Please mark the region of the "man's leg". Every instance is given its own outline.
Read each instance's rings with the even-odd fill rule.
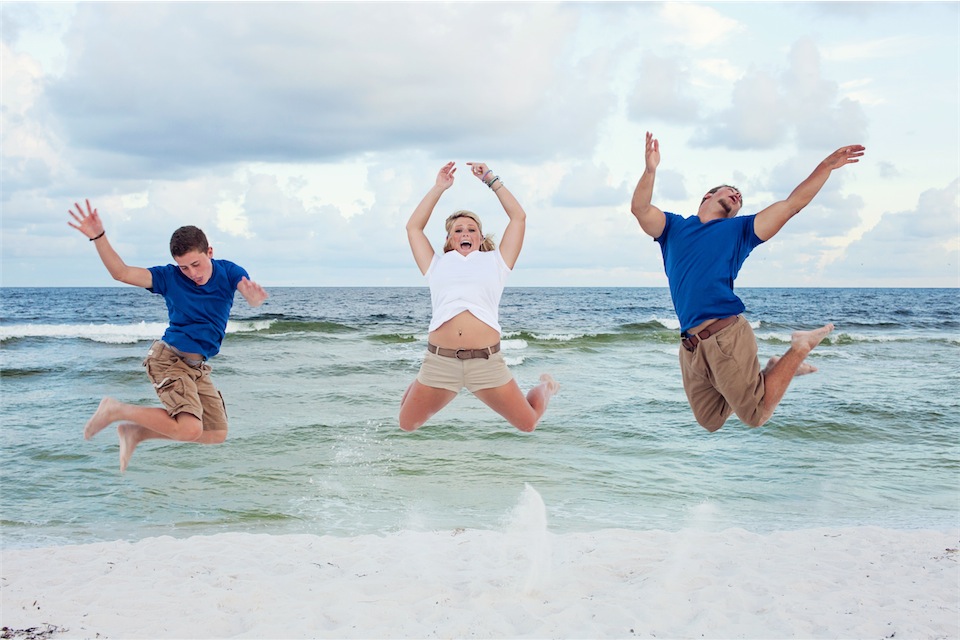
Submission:
[[[699,424],[710,432],[714,432],[721,428],[733,411],[731,406],[716,387],[710,372],[708,363],[703,359],[703,352],[699,350],[688,352],[681,346],[679,356],[684,390],[695,418]]]
[[[783,397],[790,383],[795,376],[815,372],[816,368],[804,362],[807,355],[835,328],[832,323],[815,330],[793,332],[791,340],[791,346],[781,358],[772,358],[763,372],[764,382],[764,393],[762,403],[762,425],[770,418]]]

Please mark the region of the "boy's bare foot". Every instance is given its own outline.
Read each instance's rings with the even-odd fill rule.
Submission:
[[[143,441],[143,433],[147,430],[143,427],[134,423],[125,422],[120,424],[117,428],[119,439],[119,445],[120,471],[124,472],[135,449],[138,444]]]
[[[105,397],[101,401],[96,411],[86,424],[84,430],[84,438],[88,440],[117,419],[115,416],[115,408],[121,404],[113,398]]]

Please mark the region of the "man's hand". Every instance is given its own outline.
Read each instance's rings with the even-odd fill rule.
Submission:
[[[646,132],[645,167],[648,172],[655,172],[660,162],[660,157],[659,144],[658,140],[654,138],[651,132]]]
[[[857,163],[866,150],[863,145],[850,145],[841,148],[831,154],[818,165],[810,176],[794,189],[787,199],[774,203],[757,214],[754,221],[754,233],[765,242],[777,234],[788,221],[811,202],[829,178],[833,170],[852,163]]]
[[[834,152],[821,162],[821,166],[831,171],[851,163],[857,163],[860,157],[864,155],[865,151],[865,147],[861,145],[849,145],[841,148]]]
[[[237,285],[237,289],[246,300],[249,305],[253,307],[258,307],[267,299],[269,295],[259,284],[243,276],[241,280]]]
[[[660,162],[659,141],[653,137],[652,132],[646,132],[645,153],[645,169],[636,186],[631,202],[631,211],[646,234],[655,239],[661,235],[666,225],[666,216],[659,208],[651,204],[656,171]]]

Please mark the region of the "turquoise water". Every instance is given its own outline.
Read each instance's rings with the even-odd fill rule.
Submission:
[[[118,445],[112,428],[85,442],[82,427],[105,393],[134,404],[156,405],[156,398],[140,364],[151,341],[161,335],[167,321],[162,298],[136,289],[3,289],[0,320],[2,533],[4,547],[16,547],[236,531],[352,535],[393,531],[500,527],[528,484],[541,494],[553,532],[741,527],[756,532],[826,526],[874,525],[892,528],[948,528],[960,525],[960,323],[956,320],[960,295],[956,289],[741,289],[764,359],[786,351],[791,330],[835,322],[838,329],[810,357],[821,372],[797,379],[769,425],[750,430],[734,418],[713,435],[696,425],[685,402],[677,361],[677,324],[666,288],[508,288],[503,297],[504,356],[525,391],[546,371],[560,382],[561,390],[534,434],[519,433],[466,392],[413,435],[399,431],[396,420],[400,397],[419,367],[429,316],[429,292],[422,288],[274,288],[266,305],[252,310],[238,297],[222,352],[211,362],[231,418],[229,440],[218,446],[149,442],[139,447],[125,475],[118,472]]]

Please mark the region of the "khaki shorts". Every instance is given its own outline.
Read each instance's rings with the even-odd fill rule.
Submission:
[[[680,346],[679,355],[684,388],[694,414],[699,424],[712,431],[719,428],[733,412],[745,423],[751,426],[762,424],[763,412],[764,381],[757,356],[758,350],[754,333],[747,320],[741,314],[736,322],[699,343],[692,353]]]
[[[204,362],[196,366],[189,366],[178,352],[162,341],[155,341],[151,347],[143,364],[161,402],[170,416],[174,417],[181,413],[188,413],[200,419],[205,431],[226,430],[228,426],[226,409],[222,396],[212,382],[210,375],[211,367]]]
[[[423,385],[458,392],[465,386],[470,392],[498,387],[513,381],[513,377],[506,365],[501,353],[491,354],[488,359],[474,358],[465,360],[437,355],[428,351],[425,355],[417,379]]]

